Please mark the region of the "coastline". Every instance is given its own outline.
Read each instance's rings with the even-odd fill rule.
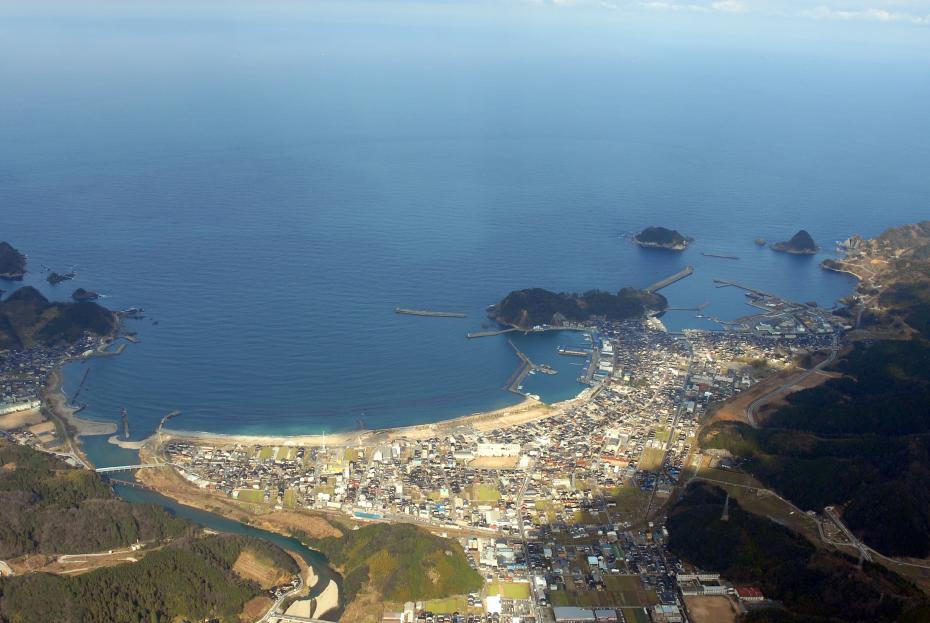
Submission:
[[[175,429],[161,429],[161,440],[170,439],[183,440],[220,445],[237,443],[242,444],[315,447],[326,445],[335,446],[360,445],[375,443],[386,443],[397,439],[422,440],[462,427],[470,427],[483,432],[519,425],[557,415],[570,408],[586,402],[592,393],[591,389],[587,388],[574,398],[549,405],[533,398],[527,397],[518,404],[491,411],[474,413],[436,422],[384,429],[376,429],[328,434],[296,435],[251,435],[216,433]],[[142,444],[152,439],[154,435],[141,442],[110,441],[124,447],[137,443]]]
[[[62,385],[63,381],[59,366],[49,373],[47,382],[43,392],[43,400],[53,417],[60,419],[69,430],[69,436],[76,440],[83,436],[110,435],[116,433],[118,428],[116,423],[90,420],[75,415],[75,409],[69,405],[67,397],[64,393]]]

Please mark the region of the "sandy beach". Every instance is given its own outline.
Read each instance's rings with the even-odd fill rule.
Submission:
[[[312,447],[321,445],[338,446],[368,445],[391,442],[396,439],[421,440],[450,432],[460,427],[470,427],[483,432],[505,428],[550,417],[586,401],[590,394],[590,390],[585,390],[577,398],[549,405],[529,397],[515,405],[487,412],[476,413],[438,422],[386,429],[379,429],[318,435],[275,436],[267,435],[241,435],[167,429],[162,429],[162,439],[176,439],[216,445],[241,444]]]
[[[75,410],[68,405],[68,401],[62,389],[62,378],[59,370],[54,370],[49,375],[47,384],[43,393],[43,399],[54,415],[64,421],[74,432],[75,439],[82,436],[103,435],[111,435],[117,431],[117,425],[112,422],[101,422],[80,418],[74,414]]]

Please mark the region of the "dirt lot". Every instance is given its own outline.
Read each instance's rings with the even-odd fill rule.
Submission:
[[[693,623],[733,623],[737,622],[738,612],[736,606],[730,598],[723,596],[685,596],[684,600]]]
[[[38,409],[31,410],[12,413],[0,416],[0,430],[16,430],[28,426],[42,423],[44,420]]]
[[[520,457],[508,457],[479,457],[468,463],[469,467],[492,469],[513,469],[517,464]]]
[[[242,577],[255,581],[264,589],[268,589],[283,583],[287,581],[289,577],[287,573],[282,572],[271,564],[258,558],[252,551],[246,550],[241,553],[233,565],[233,570]]]
[[[245,603],[243,611],[239,616],[240,623],[250,623],[259,620],[267,612],[274,602],[268,596],[258,596]]]

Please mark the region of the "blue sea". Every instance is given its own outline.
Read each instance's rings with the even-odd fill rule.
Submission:
[[[54,299],[66,299],[76,286],[99,291],[109,308],[143,307],[146,319],[125,322],[141,339],[121,356],[68,366],[65,377],[69,393],[90,367],[82,397],[88,417],[116,421],[125,406],[135,439],[147,436],[165,413],[180,409],[174,428],[234,433],[312,433],[421,423],[507,406],[520,398],[501,389],[518,362],[505,337],[467,340],[465,333],[483,329],[486,307],[514,289],[536,286],[565,291],[642,287],[692,264],[696,273],[663,291],[674,307],[709,303],[705,314],[729,320],[750,312],[739,290],[713,287],[716,277],[829,307],[855,287],[850,278],[818,268],[840,239],[930,217],[930,37],[909,27],[803,24],[786,37],[775,26],[740,17],[644,15],[528,4],[177,2],[155,4],[7,2],[0,9],[0,237],[29,254],[29,282]],[[579,359],[558,356],[556,348],[581,343],[579,334],[516,336],[515,342],[535,360],[556,365],[560,375],[530,377],[523,389],[555,402],[578,394]],[[648,225],[671,226],[696,240],[683,254],[639,249],[625,236]],[[804,227],[824,249],[816,258],[782,255],[757,246],[753,239],[785,240]],[[465,312],[465,319],[400,316],[395,306]],[[670,328],[717,326],[689,312],[671,312],[663,319]],[[75,269],[78,278],[55,287],[44,282],[44,269]],[[738,261],[705,257],[701,251],[739,255]]]

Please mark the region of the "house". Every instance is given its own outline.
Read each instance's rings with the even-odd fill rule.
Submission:
[[[594,623],[596,620],[595,614],[593,610],[570,606],[559,606],[553,608],[556,623]]]
[[[756,587],[737,587],[735,590],[736,595],[741,601],[750,602],[759,602],[764,601],[764,596],[761,590]]]

